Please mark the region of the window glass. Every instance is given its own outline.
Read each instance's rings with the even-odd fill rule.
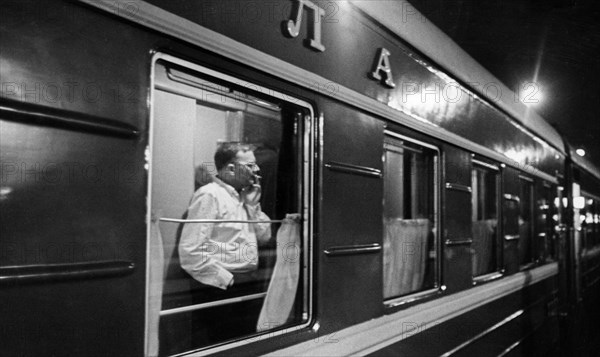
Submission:
[[[537,248],[537,256],[540,261],[555,259],[555,226],[557,223],[557,212],[556,207],[553,203],[555,200],[552,193],[557,191],[548,185],[544,185],[542,189],[541,194],[537,201],[536,229],[537,233],[537,240],[536,244]]]
[[[581,225],[583,233],[584,246],[588,249],[593,248],[596,244],[594,231],[595,226],[594,221],[594,201],[592,198],[584,196],[585,202],[585,207],[580,210],[580,218],[582,222]]]
[[[600,202],[598,199],[594,200],[593,211],[593,224],[595,228],[594,229],[594,246],[596,246],[600,245]]]
[[[593,223],[595,228],[594,233],[595,231],[594,245],[596,246],[600,245],[600,200],[596,199],[593,206]]]
[[[436,287],[438,279],[436,268],[436,239],[435,235],[437,222],[436,218],[437,152],[430,148],[405,140],[394,137],[386,137],[384,148],[384,247],[383,263],[384,299],[390,299]]]
[[[473,239],[472,250],[473,254],[472,261],[472,268],[473,276],[477,276],[496,271],[498,254],[497,250],[498,201],[498,171],[476,165],[475,164],[471,174],[472,190],[472,235]]]
[[[164,262],[161,282],[151,282],[151,286],[162,287],[158,336],[160,355],[172,355],[250,336],[265,331],[298,325],[308,320],[308,260],[307,256],[310,158],[310,138],[308,130],[312,116],[309,105],[211,71],[196,72],[161,61],[156,67],[153,106],[151,161],[151,188],[152,236],[159,236],[160,246],[154,245],[151,252],[161,251]],[[150,292],[150,302],[156,294],[156,289]]]
[[[520,179],[520,207],[518,220],[519,236],[519,259],[521,266],[532,262],[534,257],[533,248],[533,224],[532,220],[533,216],[533,184],[531,181],[524,179]]]

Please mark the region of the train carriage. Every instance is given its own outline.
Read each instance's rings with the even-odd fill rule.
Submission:
[[[5,1],[1,18],[1,91],[0,284],[3,352],[9,355],[261,355],[554,355],[574,349],[592,355],[588,349],[576,347],[597,332],[590,324],[600,313],[593,303],[598,294],[600,170],[573,154],[557,131],[519,102],[518,98],[404,1],[144,1]],[[183,269],[182,230],[196,224],[232,232],[255,228],[255,220],[196,220],[187,214],[194,192],[215,180],[214,150],[225,143],[251,144],[262,176],[261,210],[268,216],[270,241],[241,249],[233,243],[212,248],[231,259],[257,262],[254,270],[217,295]]]

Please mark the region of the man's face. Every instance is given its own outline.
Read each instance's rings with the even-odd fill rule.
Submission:
[[[259,170],[254,153],[251,151],[239,151],[236,155],[235,161],[227,166],[229,173],[223,178],[225,182],[233,187],[238,191],[246,187],[251,186],[256,183],[256,175]]]

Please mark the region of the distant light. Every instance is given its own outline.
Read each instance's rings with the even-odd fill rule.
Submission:
[[[583,209],[585,206],[585,198],[580,196],[573,198],[573,207],[576,209]]]
[[[524,82],[518,87],[517,92],[519,101],[528,106],[537,106],[542,102],[544,98],[541,87],[539,83],[533,82]]]
[[[584,157],[586,153],[585,150],[580,148],[581,149],[577,149],[576,152],[579,156]]]
[[[527,157],[526,153],[522,150],[521,150],[510,149],[506,151],[505,150],[504,155],[510,159],[518,163],[523,163]]]
[[[8,198],[8,196],[12,191],[13,189],[9,187],[0,187],[0,200],[4,200],[4,199]]]

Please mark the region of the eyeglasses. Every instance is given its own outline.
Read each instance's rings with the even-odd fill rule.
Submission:
[[[255,171],[259,171],[260,168],[259,167],[255,162],[250,162],[246,163],[242,162],[238,162],[238,164],[243,165],[249,168],[250,170]]]

